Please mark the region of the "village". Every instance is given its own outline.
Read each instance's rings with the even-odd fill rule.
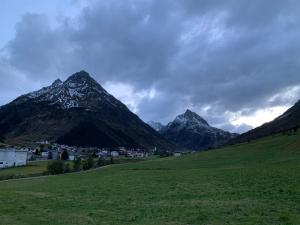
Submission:
[[[157,154],[158,151],[156,147],[152,149],[132,148],[121,147],[109,148],[87,147],[78,147],[74,146],[62,145],[55,143],[51,143],[48,141],[41,141],[33,144],[29,147],[20,147],[2,146],[0,149],[0,169],[3,168],[22,166],[26,166],[28,162],[37,161],[66,160],[73,161],[78,158],[85,159],[91,156],[94,158],[101,158],[105,159],[110,158],[141,158],[139,159],[147,158],[153,155]],[[179,151],[168,155],[179,156],[182,154]]]

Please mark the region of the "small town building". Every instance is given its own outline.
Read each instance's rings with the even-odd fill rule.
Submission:
[[[41,155],[42,157],[48,159],[49,152],[47,150],[46,152],[42,152]]]
[[[74,161],[76,158],[75,154],[76,153],[72,152],[67,153],[69,154],[69,159],[70,161]]]
[[[109,154],[107,150],[103,150],[95,154],[100,158],[101,157],[107,157]]]
[[[18,166],[22,166],[26,165],[27,159],[27,153],[29,152],[22,150],[17,150],[13,148],[9,148],[7,149],[0,149],[0,168],[4,168]]]
[[[179,157],[183,154],[180,152],[175,152],[174,151],[173,156],[178,157]]]
[[[111,151],[111,156],[114,157],[118,157],[119,156],[119,152],[117,151]]]

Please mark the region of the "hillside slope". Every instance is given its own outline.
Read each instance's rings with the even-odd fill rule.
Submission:
[[[259,138],[268,136],[274,134],[275,134],[289,130],[290,130],[296,127],[300,127],[300,101],[298,101],[295,105],[285,112],[285,113],[274,120],[250,131],[238,136],[238,137],[232,140],[231,139],[231,143],[238,143],[245,142]]]
[[[268,224],[284,225],[291,224],[300,224],[300,215],[299,211],[300,199],[300,134],[291,136],[280,135],[263,139],[218,150],[193,154],[177,158],[167,158],[138,163],[123,165],[116,165],[87,173],[63,175],[63,176],[4,182],[0,186],[0,224],[17,225],[21,224],[40,225],[48,224],[55,225],[108,224],[132,225],[145,224],[149,225],[182,224],[203,224],[218,225],[222,224],[239,225]]]

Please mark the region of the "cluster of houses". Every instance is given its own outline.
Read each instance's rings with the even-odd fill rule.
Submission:
[[[56,144],[52,144],[46,141],[42,142],[38,142],[34,144],[34,147],[24,147],[20,149],[15,148],[11,147],[2,149],[0,149],[0,168],[2,168],[26,165],[27,161],[44,160],[54,160],[61,159],[63,152],[67,152],[68,160],[75,160],[76,158],[80,158],[84,159],[90,155],[101,158],[112,157],[116,158],[119,157],[144,158],[148,157],[156,152],[156,147],[152,150],[127,148],[123,147],[111,148],[79,147],[71,146]]]

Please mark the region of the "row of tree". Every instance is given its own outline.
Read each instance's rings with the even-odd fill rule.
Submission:
[[[94,168],[100,167],[111,164],[114,164],[114,160],[112,156],[109,160],[106,160],[102,158],[100,158],[96,161],[93,157],[94,156],[89,156],[89,157],[83,160],[80,158],[78,158],[73,161],[73,165],[71,167],[72,161],[58,160],[50,162],[47,166],[47,173],[52,175],[59,174],[74,172],[77,172],[83,170],[88,170]]]

